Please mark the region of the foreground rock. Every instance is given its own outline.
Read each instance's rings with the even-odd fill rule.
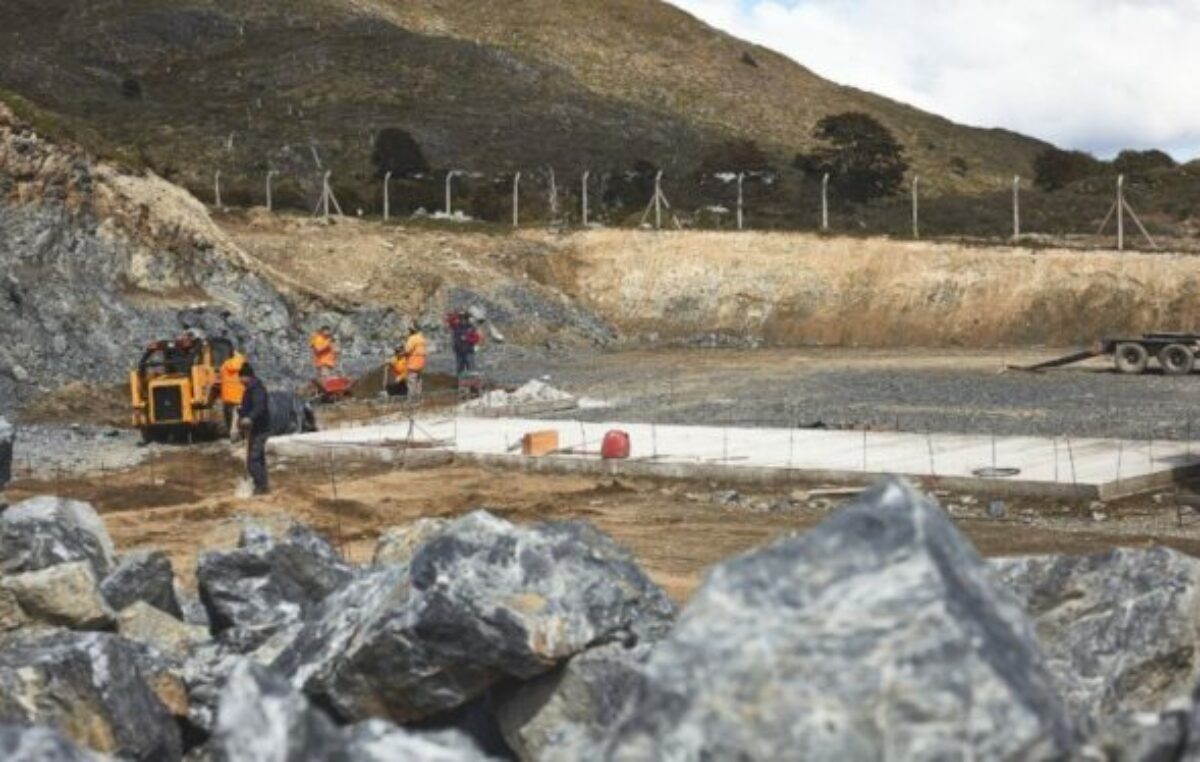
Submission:
[[[408,759],[429,762],[468,762],[485,759],[468,737],[453,731],[437,733],[414,733],[378,719],[342,730],[282,678],[246,659],[234,668],[222,693],[217,720],[208,750],[215,762],[257,762],[261,760],[295,761],[314,760],[353,760],[357,762],[388,762]]]
[[[87,560],[98,580],[110,574],[115,562],[113,543],[96,511],[88,503],[51,497],[36,497],[11,506],[0,514],[0,574],[15,574],[39,570],[59,564]]]
[[[114,571],[103,580],[100,589],[104,598],[113,609],[119,611],[139,601],[143,601],[176,618],[182,618],[183,614],[175,590],[175,575],[169,559],[162,551],[140,551],[122,555]]]
[[[58,732],[46,727],[34,727],[0,724],[0,758],[6,762],[103,762],[103,758],[98,754],[82,749]]]
[[[306,527],[294,524],[275,538],[259,527],[249,527],[243,531],[237,549],[206,553],[201,556],[196,572],[201,601],[208,613],[214,634],[223,634],[249,648],[257,646],[286,624],[301,620],[331,593],[345,586],[355,574],[327,541]]]
[[[78,629],[102,629],[112,626],[113,613],[100,596],[92,566],[84,561],[61,564],[43,569],[0,578],[0,588],[10,593],[29,621]]]
[[[417,549],[423,544],[444,531],[451,522],[441,518],[420,518],[406,525],[388,528],[380,536],[377,542],[372,562],[375,566],[397,565],[410,563]]]
[[[417,549],[409,565],[379,568],[329,599],[274,664],[297,685],[348,720],[382,716],[403,722],[419,720],[465,704],[507,676],[528,681],[574,655],[598,644],[658,639],[670,626],[675,608],[666,595],[649,580],[623,549],[588,525],[573,523],[516,526],[483,511],[458,519]]]
[[[181,743],[176,722],[151,681],[157,677],[146,670],[144,653],[114,634],[59,631],[35,636],[9,636],[0,642],[0,723],[43,725],[60,728],[78,744],[125,759],[152,761],[180,759]]]
[[[1076,731],[1041,655],[1031,627],[1019,603],[996,582],[985,564],[940,509],[898,481],[875,487],[808,534],[783,540],[717,566],[694,596],[669,636],[657,646],[647,665],[645,682],[610,738],[606,753],[617,759],[1025,759],[1064,756],[1076,746]]]
[[[616,722],[625,703],[642,687],[645,666],[653,647],[644,643],[628,648],[621,644],[610,644],[580,654],[558,669],[515,688],[499,702],[498,719],[506,741],[521,759],[545,762],[569,762],[590,757]]]
[[[8,421],[0,416],[0,492],[11,481],[12,473],[12,460],[15,435],[15,429]]]
[[[1095,717],[1124,710],[1158,710],[1172,699],[1188,695],[1200,676],[1200,560],[1162,547],[1148,550],[1119,549],[1103,554],[1083,557],[1053,556],[993,560],[992,565],[1003,583],[1021,600],[1036,623],[1038,637],[1063,697],[1078,711]]]
[[[204,628],[187,624],[142,601],[138,601],[119,612],[116,617],[118,633],[124,637],[153,647],[171,656],[182,659],[186,658],[192,649],[208,641],[210,633]]]

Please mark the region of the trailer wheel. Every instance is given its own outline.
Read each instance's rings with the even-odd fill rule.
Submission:
[[[1158,361],[1166,375],[1187,375],[1192,372],[1195,362],[1195,357],[1193,353],[1187,346],[1180,344],[1169,344],[1158,354]]]
[[[1149,357],[1147,350],[1140,344],[1128,342],[1117,345],[1114,352],[1115,366],[1118,372],[1125,374],[1140,374],[1144,372],[1147,366]]]

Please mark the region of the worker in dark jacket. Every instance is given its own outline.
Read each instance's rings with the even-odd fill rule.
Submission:
[[[239,374],[244,386],[243,402],[239,410],[240,425],[247,440],[247,471],[253,481],[255,495],[265,495],[269,492],[268,471],[266,461],[266,446],[270,431],[270,408],[268,392],[262,382],[257,378],[251,365],[247,363],[241,367]]]

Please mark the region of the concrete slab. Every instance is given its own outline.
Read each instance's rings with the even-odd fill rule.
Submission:
[[[416,463],[434,460],[436,451],[451,452],[457,460],[536,470],[777,484],[817,481],[853,485],[869,483],[888,473],[943,487],[999,496],[1033,496],[1066,499],[1109,499],[1170,486],[1183,478],[1200,474],[1200,450],[1182,442],[1051,438],[789,429],[667,425],[569,420],[456,418],[418,419],[411,429],[408,423],[348,428],[271,440],[274,452],[307,457],[340,449],[360,457],[371,451],[380,459],[412,458]],[[562,451],[546,457],[526,458],[517,451],[523,434],[542,429],[558,430]],[[630,433],[633,456],[626,461],[601,461],[598,453],[603,434],[614,428]],[[985,469],[997,469],[1010,475],[999,477],[988,476]]]

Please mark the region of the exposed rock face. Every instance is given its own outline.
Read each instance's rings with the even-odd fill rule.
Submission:
[[[78,744],[123,758],[159,762],[179,759],[181,751],[179,732],[168,710],[148,681],[151,677],[143,668],[144,654],[114,634],[59,631],[42,635],[10,636],[0,642],[0,723],[35,724],[60,728]]]
[[[475,512],[452,523],[417,550],[408,566],[382,567],[329,599],[274,664],[295,683],[349,720],[385,716],[400,721],[418,720],[466,704],[505,676],[529,680],[595,644],[658,638],[670,627],[675,608],[666,595],[649,580],[622,548],[586,524],[571,523],[516,526],[484,512]]]
[[[100,589],[105,599],[113,609],[119,611],[139,601],[143,601],[176,618],[182,618],[182,610],[175,591],[174,574],[169,558],[162,551],[138,551],[121,556],[115,570],[102,581]]]
[[[606,733],[614,726],[626,701],[641,688],[645,664],[651,653],[651,645],[642,643],[628,649],[621,644],[610,644],[579,654],[557,670],[518,686],[499,703],[498,718],[506,740],[521,759],[548,762],[593,758]]]
[[[56,731],[45,727],[34,727],[0,724],[0,758],[8,762],[103,762],[102,757],[89,751],[82,749]]]
[[[102,629],[111,626],[113,615],[100,596],[91,565],[85,561],[61,564],[43,569],[0,578],[0,587],[9,592],[29,619],[42,623],[80,629]]]
[[[1063,696],[1078,712],[1097,717],[1123,710],[1157,710],[1174,698],[1187,695],[1200,676],[1200,560],[1162,547],[1148,550],[1120,549],[1090,557],[1052,556],[993,560],[992,564],[1002,583],[1017,595],[1035,621],[1038,638]]]
[[[692,599],[669,636],[657,645],[646,668],[646,681],[611,737],[607,753],[617,759],[844,759],[1041,758],[1065,755],[1077,744],[1077,732],[1040,653],[1031,625],[1017,601],[995,581],[988,567],[940,509],[902,483],[893,481],[876,486],[806,535],[785,539],[717,566]]]
[[[118,633],[123,637],[149,645],[163,652],[179,658],[185,658],[192,648],[205,642],[210,638],[207,629],[193,625],[186,624],[143,601],[137,601],[119,612],[116,617]]]
[[[2,417],[0,417],[0,490],[3,490],[11,479],[12,473],[12,459],[15,436],[15,428]]]
[[[87,503],[51,497],[35,497],[12,506],[0,514],[0,574],[16,574],[44,569],[58,564],[79,561],[88,561],[97,579],[103,579],[111,570],[115,561],[113,543],[96,511]]]
[[[282,626],[299,620],[331,593],[347,584],[355,574],[327,541],[306,527],[294,525],[275,538],[262,528],[250,527],[243,531],[238,549],[202,554],[198,565],[197,578],[201,600],[209,614],[213,632],[236,640],[251,648],[261,643]]]
[[[372,561],[374,566],[409,564],[417,548],[444,530],[451,522],[441,518],[420,518],[404,526],[390,527],[381,534],[377,542]]]

